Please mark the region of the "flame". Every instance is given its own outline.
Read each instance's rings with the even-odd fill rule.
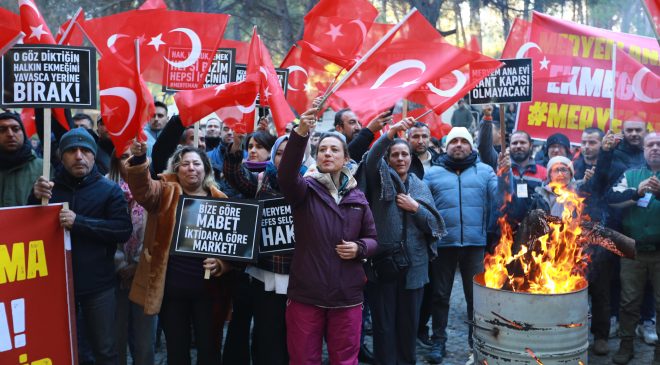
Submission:
[[[517,253],[512,253],[513,239],[513,231],[507,220],[506,216],[501,217],[498,221],[502,234],[494,253],[486,256],[484,263],[485,269],[484,280],[487,287],[522,292],[545,294],[554,294],[571,292],[584,288],[587,283],[584,273],[588,262],[588,256],[584,254],[579,237],[581,232],[580,222],[589,218],[582,215],[583,205],[583,198],[578,197],[576,193],[556,183],[551,183],[550,187],[556,194],[557,202],[563,204],[564,208],[561,219],[556,222],[549,222],[550,232],[534,241],[525,243]]]

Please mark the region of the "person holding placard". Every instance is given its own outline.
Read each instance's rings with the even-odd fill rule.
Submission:
[[[217,294],[218,281],[213,279],[209,281],[204,281],[204,270],[209,270],[214,278],[229,270],[229,265],[219,259],[176,256],[169,255],[178,203],[180,195],[226,198],[225,194],[216,188],[210,161],[203,150],[188,146],[178,149],[171,158],[167,172],[161,175],[161,180],[152,180],[149,171],[149,164],[146,157],[147,143],[135,141],[130,148],[132,156],[127,162],[127,181],[134,198],[149,213],[145,230],[144,247],[140,257],[129,296],[132,301],[143,306],[146,314],[158,314],[166,337],[168,364],[190,365],[191,326],[195,332],[198,365],[215,364],[220,362],[219,321],[214,320],[213,309]]]
[[[321,364],[322,340],[326,339],[330,364],[356,364],[360,346],[363,294],[366,277],[362,264],[364,259],[373,254],[377,246],[375,224],[367,201],[346,165],[349,161],[348,148],[344,140],[334,134],[328,134],[321,137],[316,157],[318,172],[314,172],[303,178],[299,173],[311,129],[315,126],[317,109],[313,108],[302,114],[300,125],[291,133],[278,170],[278,183],[285,198],[292,206],[296,239],[296,247],[292,262],[287,295],[289,299],[286,310],[287,344],[291,364]]]
[[[252,348],[252,364],[284,365],[289,363],[286,341],[285,313],[287,297],[286,298],[292,254],[278,254],[260,255],[256,264],[246,268],[246,272],[249,276],[249,290],[254,321]],[[282,196],[277,179],[278,169],[281,158],[290,136],[284,134],[269,145],[263,141],[270,153],[269,159],[265,161],[265,170],[259,172],[253,171],[256,161],[244,162],[241,147],[243,135],[237,134],[229,148],[229,152],[226,156],[223,167],[225,179],[245,197],[260,199],[274,199]],[[261,155],[251,150],[262,150],[255,145],[262,145],[263,137],[258,137],[265,132],[256,132],[248,137],[248,157]],[[228,358],[229,352],[225,351],[222,362],[227,363],[233,358]],[[227,337],[226,348],[230,348],[230,325]],[[232,346],[247,347],[247,343],[237,344],[233,342]]]

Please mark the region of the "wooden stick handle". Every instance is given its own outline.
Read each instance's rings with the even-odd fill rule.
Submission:
[[[50,180],[50,171],[51,149],[51,109],[44,109],[44,130],[43,153],[43,166],[42,175],[48,180]],[[48,198],[43,197],[41,201],[42,205],[48,205]]]

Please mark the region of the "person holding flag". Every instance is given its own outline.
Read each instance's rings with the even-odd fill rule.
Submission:
[[[356,364],[359,351],[362,316],[363,291],[366,280],[362,262],[376,250],[376,231],[372,214],[365,196],[357,187],[357,183],[346,165],[349,161],[348,148],[344,140],[335,134],[327,134],[321,137],[316,157],[318,171],[304,178],[299,173],[311,129],[315,126],[317,109],[313,108],[302,114],[300,123],[291,133],[278,170],[278,183],[285,198],[292,206],[296,236],[296,246],[291,267],[287,296],[289,300],[286,312],[287,340],[290,364],[321,364],[322,342],[325,337],[331,364]]]

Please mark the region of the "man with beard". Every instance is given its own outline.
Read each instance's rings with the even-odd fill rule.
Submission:
[[[425,123],[419,122],[415,122],[413,126],[409,130],[407,136],[407,140],[416,158],[413,161],[410,170],[418,176],[418,177],[423,178],[423,173],[421,177],[418,173],[420,169],[420,164],[424,172],[426,172],[430,169],[432,160],[436,158],[438,154],[429,148],[431,135],[429,127]]]
[[[647,134],[646,123],[639,119],[630,119],[622,122],[622,137],[610,132],[604,137],[603,142],[597,163],[597,171],[607,171],[607,186],[613,186],[622,174],[630,169],[646,166],[643,143],[644,139]],[[635,331],[637,335],[643,338],[644,342],[652,345],[658,342],[654,317],[655,313],[655,306],[653,298],[651,285],[647,284],[641,308],[641,319]],[[611,206],[607,220],[607,226],[621,232],[624,212],[616,206]],[[604,146],[606,141],[617,146],[608,149]],[[612,316],[618,315],[618,308],[613,305]],[[617,291],[620,288],[612,288]]]
[[[42,159],[38,158],[32,149],[30,141],[26,136],[25,128],[19,115],[11,112],[0,113],[0,207],[4,207],[25,205],[30,194],[31,190],[31,185],[42,172]]]
[[[512,162],[512,172],[515,178],[516,195],[520,198],[527,198],[530,193],[546,179],[547,175],[546,168],[536,163],[532,158],[532,140],[529,134],[523,131],[516,131],[511,135],[510,150],[510,155]]]
[[[635,334],[635,324],[640,317],[640,310],[646,284],[651,281],[656,301],[660,301],[660,225],[658,219],[660,212],[660,134],[652,133],[643,138],[644,144],[643,155],[646,163],[639,167],[626,170],[617,183],[608,193],[607,199],[609,204],[623,209],[622,233],[635,239],[637,255],[634,259],[621,258],[621,285],[620,336],[621,340],[619,350],[612,360],[616,364],[627,364],[634,356],[633,342]],[[660,364],[660,344],[656,343],[653,364]],[[631,126],[624,124],[624,136],[626,127],[638,126],[637,122],[631,122]],[[654,332],[660,330],[657,324]],[[660,315],[656,306],[656,316]]]
[[[588,180],[593,176],[593,172],[595,168],[601,146],[602,140],[604,136],[604,132],[598,128],[592,127],[584,129],[581,139],[581,152],[577,159],[573,162],[575,170],[575,180],[581,180],[583,179]]]
[[[479,161],[471,135],[465,127],[454,127],[447,136],[447,153],[432,162],[432,166],[424,177],[432,193],[436,207],[445,221],[447,233],[438,245],[438,257],[430,263],[431,304],[432,322],[432,348],[426,360],[433,364],[441,363],[445,355],[450,298],[457,265],[460,269],[466,301],[468,321],[473,319],[472,280],[474,275],[483,271],[484,252],[487,243],[485,228],[492,212],[492,206],[501,206],[504,190],[509,188],[503,178],[498,178],[491,167]],[[498,164],[498,171],[510,171],[510,162],[506,151],[501,157]],[[469,326],[468,342],[472,348],[472,327]]]
[[[335,130],[345,136],[348,145],[350,158],[358,164],[364,155],[368,150],[376,135],[382,128],[392,120],[392,116],[389,110],[379,114],[364,128],[353,111],[349,109],[342,109],[335,114],[334,123]]]
[[[205,126],[206,140],[206,146],[207,152],[218,146],[220,142],[220,139],[222,123],[219,119],[215,118],[209,118],[206,122]]]

